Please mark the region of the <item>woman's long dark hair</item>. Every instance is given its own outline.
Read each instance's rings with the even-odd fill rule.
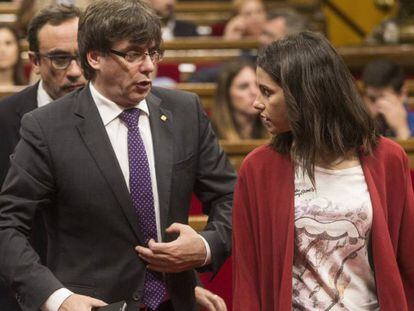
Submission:
[[[352,76],[340,57],[327,39],[320,35],[310,32],[302,32],[271,44],[262,51],[258,59],[258,65],[283,89],[287,108],[287,116],[291,128],[290,132],[279,134],[274,137],[271,146],[282,154],[290,154],[304,169],[314,184],[314,166],[321,161],[327,163],[344,158],[352,151],[363,151],[370,154],[377,144],[378,134],[375,128],[375,124],[360,96]]]
[[[0,29],[5,29],[9,30],[12,34],[15,40],[18,47],[18,55],[16,64],[13,67],[13,81],[14,85],[23,85],[27,84],[27,82],[24,76],[23,63],[22,64],[21,53],[21,47],[16,29],[11,26],[7,24],[0,24]]]

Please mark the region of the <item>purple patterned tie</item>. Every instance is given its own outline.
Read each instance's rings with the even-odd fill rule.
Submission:
[[[140,114],[140,110],[136,108],[132,108],[123,111],[119,116],[122,121],[128,126],[128,146],[129,168],[130,175],[129,180],[130,190],[133,206],[138,218],[138,222],[142,233],[144,237],[144,243],[146,246],[151,238],[157,241],[157,231],[151,179],[147,156],[143,142],[139,131],[138,124]],[[154,311],[165,297],[166,289],[161,274],[147,270],[144,287],[144,292],[143,303]]]

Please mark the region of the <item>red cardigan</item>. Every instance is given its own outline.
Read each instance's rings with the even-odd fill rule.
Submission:
[[[292,272],[294,241],[294,168],[290,157],[281,155],[269,147],[265,146],[257,149],[247,156],[239,172],[239,178],[235,193],[233,215],[233,310],[271,310],[286,311],[292,309]],[[361,162],[373,206],[373,216],[371,245],[375,274],[377,293],[381,311],[398,310],[414,310],[414,199],[407,156],[399,145],[385,138],[380,138],[379,143],[372,156],[361,156]]]

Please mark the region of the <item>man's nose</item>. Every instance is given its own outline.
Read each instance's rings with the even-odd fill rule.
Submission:
[[[68,68],[66,73],[68,77],[79,77],[83,75],[82,70],[80,66],[77,61],[73,59],[70,64]]]
[[[148,55],[147,54],[144,60],[140,65],[140,70],[142,73],[146,73],[148,74],[154,71],[155,69],[155,65],[153,61],[152,61],[150,56]]]

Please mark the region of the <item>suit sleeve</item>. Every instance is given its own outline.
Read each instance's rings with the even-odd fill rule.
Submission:
[[[250,209],[254,208],[249,199],[249,191],[241,171],[237,184],[234,196],[233,225],[233,253],[232,257],[233,277],[233,310],[260,310],[259,293],[260,285],[258,281],[258,258],[255,243],[254,232],[252,224],[252,214]]]
[[[49,269],[41,264],[38,255],[29,244],[28,239],[32,227],[35,211],[39,209],[52,206],[55,191],[54,180],[52,176],[52,165],[48,148],[44,135],[39,124],[32,114],[28,114],[22,119],[21,139],[16,148],[15,153],[11,158],[11,166],[5,181],[0,197],[0,274],[11,286],[21,307],[25,311],[37,310],[55,290],[63,287]]]
[[[203,212],[208,215],[208,222],[204,230],[200,234],[205,238],[209,245],[211,250],[212,261],[209,267],[215,275],[219,269],[231,252],[231,241],[232,229],[231,221],[233,194],[236,179],[236,175],[222,148],[220,146],[210,123],[199,102],[198,97],[196,98],[199,116],[199,135],[198,160],[196,181],[194,187],[194,192],[203,204]]]
[[[404,209],[402,214],[399,235],[397,259],[407,301],[408,310],[414,310],[414,251],[413,247],[414,235],[414,228],[413,224],[414,220],[414,198],[412,182],[409,169],[408,158],[404,155],[404,173],[403,171],[405,183],[403,188],[405,199]]]

